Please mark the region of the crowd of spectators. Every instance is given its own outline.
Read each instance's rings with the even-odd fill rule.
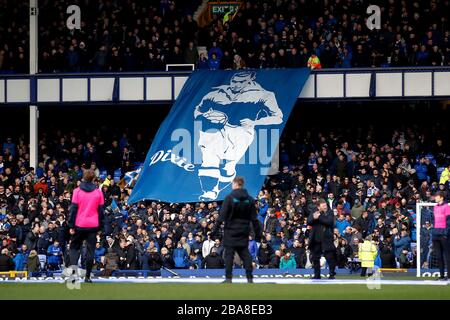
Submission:
[[[71,265],[67,252],[71,237],[67,229],[68,212],[72,191],[80,182],[83,170],[94,169],[98,178],[96,182],[104,193],[106,210],[105,226],[98,235],[95,254],[96,268],[106,275],[117,269],[131,270],[135,269],[158,270],[162,267],[194,269],[223,267],[223,248],[220,237],[211,239],[210,232],[220,209],[220,203],[208,203],[172,204],[153,201],[140,202],[133,205],[126,203],[132,188],[119,179],[127,172],[134,169],[144,159],[149,141],[142,138],[142,134],[114,136],[106,131],[88,135],[59,131],[55,134],[43,135],[40,140],[40,161],[37,169],[29,168],[29,148],[24,141],[8,138],[1,144],[0,167],[0,269],[26,270],[30,272],[60,269],[62,264]],[[435,131],[424,134],[420,128],[396,130],[388,141],[374,139],[374,129],[368,129],[366,138],[356,139],[358,129],[336,132],[323,130],[289,134],[289,138],[283,138],[280,147],[281,170],[278,175],[268,177],[257,199],[258,218],[264,227],[263,242],[257,243],[251,239],[249,247],[256,268],[311,268],[306,219],[321,198],[325,199],[335,216],[335,242],[340,268],[352,268],[361,240],[370,234],[379,249],[379,264],[384,267],[415,267],[416,244],[415,205],[417,201],[432,201],[435,192],[441,189],[449,199],[450,153],[448,142]],[[430,216],[424,216],[423,238],[425,251],[433,222]],[[114,176],[118,169],[122,174]],[[428,262],[424,251],[424,263]]]
[[[396,66],[434,66],[449,65],[450,57],[448,12],[450,11],[450,1],[432,1],[428,0],[406,1],[394,1],[334,0],[265,1],[249,0],[230,23],[223,24],[219,17],[206,28],[207,34],[200,34],[199,41],[206,42],[210,56],[217,50],[221,68],[261,68],[306,67],[308,61],[313,54],[319,57],[322,68],[379,67]],[[370,30],[366,25],[366,21],[369,16],[366,12],[367,6],[376,4],[381,8],[381,29]]]
[[[202,1],[163,0],[65,1],[48,1],[40,1],[39,16],[39,72],[105,72],[164,70],[167,63],[182,63],[193,64],[202,69],[285,68],[306,67],[312,55],[317,55],[321,68],[377,67],[400,66],[447,66],[450,62],[449,28],[448,14],[450,7],[449,0],[423,0],[407,1],[381,0],[374,3],[364,0],[268,0],[264,1],[252,0],[244,1],[242,8],[225,23],[221,15],[214,15],[208,25],[200,27],[194,19],[194,14]],[[0,72],[28,73],[28,0],[0,0]],[[71,31],[66,26],[67,15],[66,10],[69,4],[78,4],[81,9],[81,29]],[[366,9],[370,4],[378,4],[381,9],[381,29],[369,30],[366,25],[367,16]]]
[[[39,72],[45,73],[60,72],[105,72],[163,70],[166,63],[182,63],[189,61],[197,62],[198,52],[194,44],[198,27],[192,15],[202,0],[185,1],[181,0],[159,0],[71,1],[39,1]],[[0,5],[0,68],[1,72],[28,73],[28,36],[29,31],[28,20],[28,1],[24,0],[15,1],[1,0]],[[81,29],[68,30],[65,22],[69,16],[66,12],[68,5],[79,5],[81,12]]]
[[[246,1],[236,15],[226,23],[216,15],[206,27],[199,27],[193,16],[201,1],[157,0],[72,1],[81,7],[82,21],[80,30],[69,31],[66,27],[68,1],[40,1],[39,22],[39,72],[70,72],[163,70],[166,63],[191,63],[200,68],[219,69],[306,67],[311,57],[322,67],[437,66],[450,64],[448,11],[449,0],[378,1],[382,10],[381,29],[370,31],[365,25],[367,1],[359,0],[289,0]],[[131,136],[126,132],[112,139],[108,132],[88,135],[61,131],[54,135],[42,135],[39,145],[40,162],[37,168],[29,168],[29,148],[24,140],[8,138],[2,142],[0,158],[0,270],[16,269],[33,272],[60,269],[62,264],[69,265],[67,250],[71,238],[67,228],[67,215],[73,189],[78,185],[84,169],[93,169],[106,200],[106,225],[99,234],[95,258],[97,268],[108,275],[114,269],[207,268],[223,268],[223,248],[219,238],[211,239],[210,232],[220,209],[220,203],[171,204],[155,202],[126,203],[132,188],[121,179],[143,161],[150,142],[141,134]],[[282,141],[280,150],[281,172],[268,178],[257,199],[258,216],[264,227],[264,240],[259,244],[251,239],[249,246],[256,268],[310,268],[307,218],[320,198],[325,199],[336,217],[335,242],[340,268],[351,268],[361,241],[371,235],[379,250],[379,264],[384,267],[414,267],[416,251],[415,205],[417,201],[432,201],[434,192],[441,190],[449,199],[450,149],[445,134],[440,136],[434,131],[423,133],[418,128],[394,131],[388,141],[374,139],[370,132],[361,140],[351,130],[341,134],[329,131],[297,133]],[[0,72],[28,73],[28,0],[0,0]],[[433,222],[428,215],[421,230],[426,251]],[[427,252],[423,252],[424,263],[428,263]],[[207,51],[199,53],[198,48],[205,46]]]

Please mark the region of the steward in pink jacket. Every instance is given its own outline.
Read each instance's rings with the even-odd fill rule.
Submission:
[[[104,197],[102,192],[96,185],[91,182],[82,182],[79,187],[74,190],[72,200],[70,211],[69,228],[98,229],[103,226],[104,214]]]
[[[104,228],[104,197],[102,191],[94,184],[95,174],[92,170],[86,170],[83,174],[83,181],[78,188],[74,189],[70,211],[69,223],[70,231],[72,236],[70,242],[70,256],[68,265],[75,269],[77,268],[81,250],[84,241],[86,241],[86,272],[85,283],[93,283],[90,277],[94,260],[94,253],[97,239],[96,237],[98,232]]]
[[[444,201],[444,194],[441,192],[437,192],[435,195],[435,200],[437,204],[434,208],[433,212],[434,218],[434,227],[432,231],[432,241],[433,251],[435,251],[438,262],[440,272],[440,276],[439,280],[447,281],[450,274],[450,245],[449,238],[450,216],[450,208],[449,204]],[[447,277],[445,274],[445,264],[447,267]]]

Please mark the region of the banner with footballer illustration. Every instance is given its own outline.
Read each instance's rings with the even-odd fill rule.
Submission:
[[[272,161],[281,133],[310,73],[310,69],[280,69],[247,71],[219,71],[195,70],[186,82],[169,114],[160,127],[152,144],[128,202],[133,203],[144,199],[175,202],[221,201],[231,190],[231,182],[235,176],[244,176],[246,188],[253,197],[257,195],[271,166],[275,165]]]

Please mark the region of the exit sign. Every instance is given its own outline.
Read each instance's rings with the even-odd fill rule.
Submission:
[[[229,12],[234,13],[237,11],[240,5],[240,2],[224,2],[216,3],[212,2],[214,3],[209,3],[210,7],[210,10],[211,14],[224,15]]]

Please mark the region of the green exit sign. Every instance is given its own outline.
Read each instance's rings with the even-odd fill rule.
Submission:
[[[212,14],[224,15],[229,12],[233,13],[237,11],[240,5],[239,1],[235,3],[210,3],[211,13]]]

